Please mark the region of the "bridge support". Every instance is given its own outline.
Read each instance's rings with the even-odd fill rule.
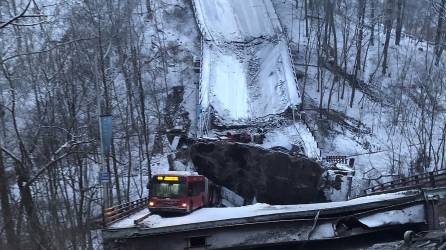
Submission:
[[[426,200],[426,217],[429,231],[430,230],[436,230],[440,228],[439,223],[439,209],[438,207],[439,201],[437,197],[431,197],[430,199]]]
[[[439,219],[439,203],[440,199],[445,198],[446,194],[446,188],[438,188],[434,189],[423,189],[424,196],[425,200],[425,204],[426,220],[428,227],[429,230],[436,230],[440,228]]]

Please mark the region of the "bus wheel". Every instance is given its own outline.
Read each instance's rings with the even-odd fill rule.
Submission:
[[[414,237],[415,237],[415,233],[414,232],[409,230],[410,231],[406,231],[404,234],[404,241],[406,245],[411,245],[409,244],[413,243]]]

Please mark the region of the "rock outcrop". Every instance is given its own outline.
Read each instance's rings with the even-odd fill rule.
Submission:
[[[215,142],[199,142],[194,144],[191,148],[190,155],[197,171],[215,182],[228,188],[239,194],[247,201],[251,201],[255,198],[257,202],[262,202],[272,204],[290,204],[309,203],[318,201],[320,192],[319,188],[323,170],[318,163],[305,157],[293,156],[283,152],[267,150],[263,148],[244,144],[221,141]]]

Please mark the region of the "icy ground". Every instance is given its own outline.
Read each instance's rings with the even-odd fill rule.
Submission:
[[[276,214],[293,212],[314,211],[322,209],[337,208],[376,202],[401,198],[409,195],[413,195],[413,193],[403,192],[396,192],[398,193],[383,194],[359,198],[347,201],[310,204],[292,205],[270,205],[262,203],[258,203],[253,205],[239,207],[225,208],[203,208],[193,212],[190,214],[178,217],[168,217],[164,218],[158,215],[152,215],[143,221],[144,226],[154,228],[196,223],[229,219],[236,218],[240,218],[264,215]],[[133,221],[149,213],[148,209],[143,210],[134,214],[126,219],[120,221],[110,226],[110,228],[120,228],[133,227],[134,225]]]

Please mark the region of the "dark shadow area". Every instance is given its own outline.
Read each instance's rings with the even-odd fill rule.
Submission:
[[[218,184],[227,187],[241,196],[249,203],[255,198],[257,202],[272,204],[290,204],[309,203],[321,201],[320,192],[319,193],[321,177],[323,170],[318,163],[302,156],[293,156],[283,152],[268,150],[258,147],[245,144],[220,141],[218,142],[200,142],[195,144],[191,147],[190,156],[199,173],[207,177]]]
[[[405,230],[413,230],[413,227],[400,227],[400,228],[362,235],[358,236],[354,236],[346,238],[334,240],[330,240],[292,244],[277,245],[262,247],[251,248],[249,249],[262,250],[343,250],[366,249],[371,247],[376,244],[389,243],[389,248],[375,248],[378,249],[399,249],[402,244],[403,237]]]

